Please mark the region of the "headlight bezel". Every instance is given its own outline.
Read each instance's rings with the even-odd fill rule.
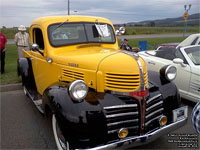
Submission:
[[[88,93],[88,87],[84,81],[82,80],[76,80],[72,82],[71,82],[68,89],[70,97],[71,97],[73,101],[78,102],[82,102],[86,97]],[[85,90],[85,92],[82,96],[77,93],[78,91],[78,88],[80,88],[79,90]],[[80,86],[84,86],[82,88],[84,89],[81,89]]]
[[[167,81],[171,82],[172,81],[176,78],[177,72],[177,70],[175,66],[171,65],[166,65],[160,69],[160,73],[162,77],[164,77]],[[171,72],[172,70],[173,68],[175,71],[176,72]],[[173,74],[173,76],[171,77],[168,75]]]

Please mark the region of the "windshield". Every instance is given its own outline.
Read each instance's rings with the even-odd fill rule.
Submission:
[[[185,51],[188,56],[195,65],[200,65],[200,47],[199,46],[195,46],[197,47],[185,48]]]
[[[61,26],[62,27],[56,28],[58,25],[59,24],[54,24],[49,26],[48,31],[48,35],[50,42],[53,46],[61,46],[74,44],[87,43],[115,43],[115,37],[114,32],[112,28],[109,24],[105,24],[83,23],[66,23]],[[98,26],[102,26],[103,26],[103,28],[101,27]],[[97,26],[99,27],[98,29]],[[105,33],[106,31],[106,35]],[[103,32],[103,36],[102,34]]]

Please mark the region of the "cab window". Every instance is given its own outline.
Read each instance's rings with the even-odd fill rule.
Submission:
[[[39,48],[42,50],[44,50],[44,42],[43,35],[41,29],[37,28],[36,28],[32,31],[34,32],[33,36],[34,35],[33,39],[35,40],[33,42],[39,45]]]

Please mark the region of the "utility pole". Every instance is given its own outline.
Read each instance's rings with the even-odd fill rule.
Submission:
[[[70,15],[70,0],[68,0],[68,15]]]
[[[188,13],[188,12],[190,9],[192,5],[190,4],[188,5],[184,5],[185,13],[183,14],[184,22],[184,32],[183,36],[185,36],[187,28],[187,19],[189,14]],[[188,7],[187,8],[187,6],[188,6]]]

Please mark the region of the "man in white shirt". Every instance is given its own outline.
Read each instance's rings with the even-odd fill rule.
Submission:
[[[18,48],[18,56],[19,58],[23,58],[24,57],[24,53],[23,50],[29,50],[29,46],[30,40],[29,34],[24,31],[26,31],[26,27],[24,25],[20,25],[18,28],[18,31],[20,32],[16,33],[15,38],[15,42]]]

